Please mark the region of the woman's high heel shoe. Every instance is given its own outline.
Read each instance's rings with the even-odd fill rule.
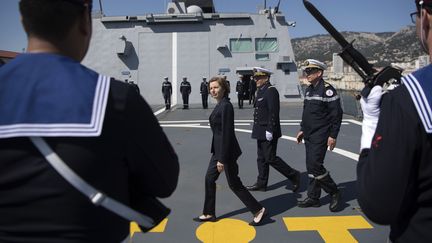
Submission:
[[[248,224],[252,226],[257,226],[261,225],[263,220],[267,215],[267,210],[263,207],[260,211],[255,217],[254,215],[253,221],[252,221]]]
[[[205,216],[203,215],[200,216],[192,219],[197,222],[214,222],[216,221],[216,217],[213,215],[209,217],[203,217],[201,216]]]

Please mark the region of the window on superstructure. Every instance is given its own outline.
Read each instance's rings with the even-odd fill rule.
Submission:
[[[256,52],[261,53],[278,52],[278,48],[279,48],[277,40],[277,38],[256,38],[255,41],[255,48]]]
[[[231,52],[253,52],[252,38],[235,38],[231,39],[230,40],[230,48]]]
[[[270,59],[270,57],[268,53],[256,53],[255,56],[256,60],[261,61],[269,61]]]

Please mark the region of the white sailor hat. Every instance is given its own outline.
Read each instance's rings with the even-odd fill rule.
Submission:
[[[326,70],[327,69],[327,65],[324,63],[320,61],[313,59],[307,59],[303,64],[303,70],[305,70],[307,68],[317,68],[322,70]]]
[[[166,76],[163,78],[166,80],[168,80],[168,77]]]
[[[269,76],[273,73],[268,69],[267,69],[259,67],[255,67],[253,68],[254,76]]]
[[[203,79],[207,79],[204,75],[202,78]]]

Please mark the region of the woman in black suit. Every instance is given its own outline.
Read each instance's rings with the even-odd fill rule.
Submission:
[[[205,198],[203,214],[193,220],[200,222],[211,221],[216,221],[215,210],[216,186],[216,181],[221,173],[225,171],[226,177],[230,188],[252,213],[255,216],[249,225],[255,226],[261,223],[267,212],[265,208],[257,201],[243,185],[238,175],[238,170],[237,159],[242,153],[234,132],[234,112],[233,107],[228,97],[229,91],[229,87],[224,78],[218,77],[213,77],[209,82],[210,95],[217,100],[217,104],[209,118],[211,128],[213,135],[211,149],[212,155],[206,175],[205,180]]]

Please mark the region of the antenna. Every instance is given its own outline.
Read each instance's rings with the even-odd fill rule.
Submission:
[[[175,4],[181,15],[182,14],[186,13],[186,11],[185,13],[186,9],[183,9],[180,4],[179,1],[180,0],[173,0],[173,1]]]
[[[274,10],[274,13],[278,13],[279,12],[279,8],[281,1],[282,0],[279,0],[277,5]]]
[[[102,0],[99,0],[100,10],[101,16],[104,16],[103,11],[102,4]]]
[[[266,0],[264,0],[264,9],[268,8],[267,7]]]

